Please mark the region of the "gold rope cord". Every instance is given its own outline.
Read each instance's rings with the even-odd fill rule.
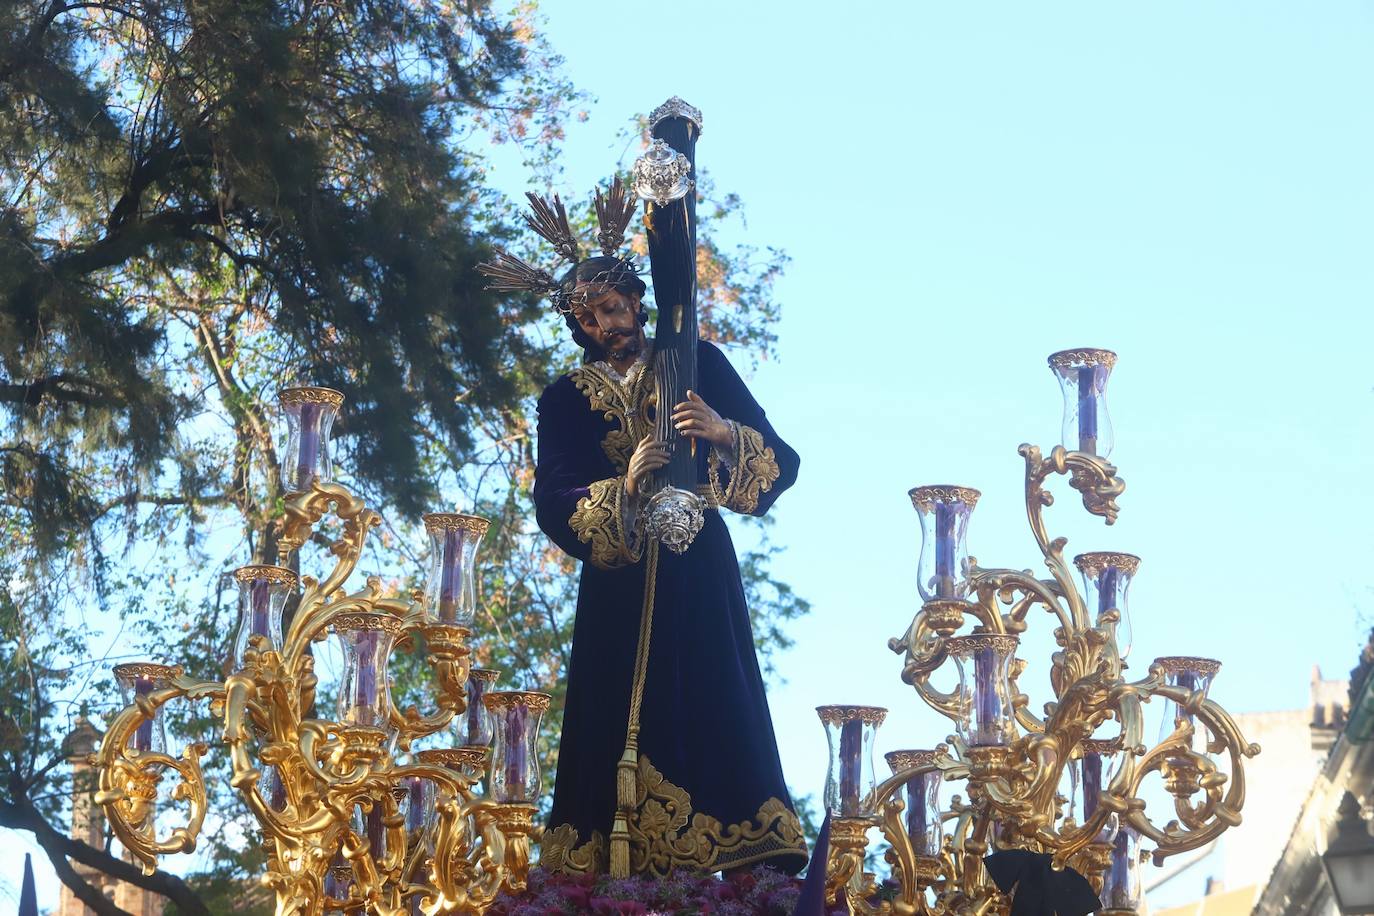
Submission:
[[[625,749],[617,767],[617,807],[610,838],[610,872],[613,878],[626,878],[630,874],[629,821],[634,813],[637,800],[638,752],[637,743],[643,693],[647,672],[655,599],[659,546],[657,540],[650,540],[647,550],[644,598],[629,709]]]

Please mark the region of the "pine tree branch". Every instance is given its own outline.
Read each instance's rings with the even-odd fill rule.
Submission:
[[[35,56],[44,34],[60,14],[67,10],[67,4],[62,0],[53,0],[35,22],[22,42],[9,56],[9,60],[4,66],[0,66],[0,82],[6,81],[25,64],[30,63]]]
[[[157,507],[188,506],[192,505],[221,506],[230,504],[233,499],[227,494],[159,495],[147,495],[137,492],[133,492],[108,501],[100,506],[98,512],[102,516],[115,508],[145,505]]]
[[[106,389],[94,382],[68,373],[59,373],[24,383],[0,383],[0,403],[12,403],[34,408],[46,397],[62,403],[73,403],[85,406],[118,407],[124,404],[123,400],[109,395]]]
[[[185,237],[197,226],[220,224],[223,214],[219,207],[206,207],[196,210],[169,210],[158,213],[144,220],[122,224],[118,230],[85,247],[55,257],[48,264],[54,277],[78,277],[122,264],[137,255],[156,242]]]

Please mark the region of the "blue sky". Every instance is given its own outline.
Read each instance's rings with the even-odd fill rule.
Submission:
[[[1374,618],[1370,584],[1374,371],[1368,359],[1374,232],[1374,17],[1368,4],[1348,2],[965,3],[597,3],[545,0],[546,31],[578,86],[597,97],[586,123],[573,125],[566,144],[566,187],[582,192],[610,173],[623,147],[614,138],[627,119],[678,93],[706,113],[698,157],[722,190],[741,193],[748,217],[733,239],[784,248],[794,259],[781,283],[780,360],[762,364],[750,381],[778,431],[803,455],[800,483],[777,504],[774,539],[788,548],[775,571],[813,603],[813,614],[791,628],[798,645],[778,661],[785,682],[769,694],[788,780],[799,793],[820,795],[826,750],[815,705],[857,701],[890,707],[877,750],[929,746],[951,730],[903,683],[885,640],[902,632],[919,605],[914,579],[920,529],[905,492],[917,483],[961,483],[984,491],[970,528],[970,549],[986,566],[1039,567],[1021,501],[1020,443],[1056,444],[1061,404],[1045,355],[1068,346],[1111,347],[1121,356],[1108,393],[1118,443],[1113,456],[1128,484],[1118,525],[1106,529],[1061,488],[1050,529],[1070,538],[1068,553],[1121,548],[1144,558],[1132,593],[1138,673],[1158,654],[1206,654],[1225,660],[1212,696],[1239,712],[1303,707],[1312,664],[1331,676],[1348,671]],[[1048,619],[1034,620],[1025,687],[1043,704]],[[492,175],[512,195],[526,189],[529,176],[507,166]],[[56,902],[56,884],[44,868],[44,903]]]

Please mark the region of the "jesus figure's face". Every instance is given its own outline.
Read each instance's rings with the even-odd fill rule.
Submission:
[[[638,296],[625,294],[607,286],[589,286],[578,290],[583,293],[581,305],[575,313],[576,320],[584,333],[616,363],[628,362],[638,357],[644,346],[644,335],[639,321],[640,301]]]

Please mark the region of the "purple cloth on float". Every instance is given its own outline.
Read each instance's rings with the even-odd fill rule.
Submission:
[[[817,841],[808,864],[800,896],[791,916],[826,916],[825,874],[828,856],[831,815],[827,812],[817,836]]]

